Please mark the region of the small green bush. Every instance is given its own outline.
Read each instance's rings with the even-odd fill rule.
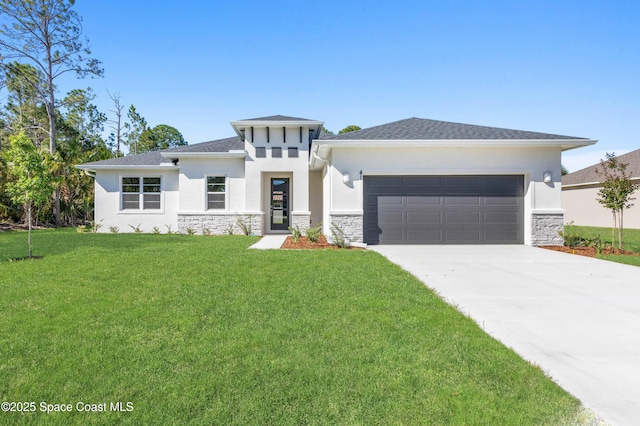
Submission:
[[[314,243],[318,242],[320,238],[322,235],[322,224],[320,223],[315,227],[310,227],[306,229],[306,235],[310,242]]]
[[[244,235],[248,236],[252,234],[252,220],[253,216],[249,214],[248,219],[248,223],[244,221],[244,219],[243,218],[239,218],[237,219],[237,223]]]
[[[297,243],[302,234],[301,230],[300,230],[298,225],[297,225],[293,227],[288,227],[288,230],[291,232],[293,241]]]
[[[572,230],[566,231],[558,231],[558,235],[562,237],[564,241],[564,245],[571,248],[583,247],[588,245],[588,240],[582,236],[578,233]]]
[[[347,248],[350,244],[349,240],[345,236],[344,230],[337,225],[333,223],[331,225],[332,243],[338,247],[343,248]]]

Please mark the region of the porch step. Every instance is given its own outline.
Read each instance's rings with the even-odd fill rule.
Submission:
[[[267,235],[263,236],[260,240],[253,245],[248,248],[255,249],[279,249],[285,241],[288,235]]]

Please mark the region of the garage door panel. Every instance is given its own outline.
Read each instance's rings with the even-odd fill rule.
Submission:
[[[382,222],[387,224],[396,223],[402,224],[405,220],[404,219],[404,212],[400,211],[393,212],[393,211],[378,212],[378,222]]]
[[[365,176],[364,181],[364,228],[365,242],[370,244],[453,243],[462,244],[495,243],[513,243],[522,244],[524,239],[524,206],[523,197],[524,179],[522,175],[499,175],[493,176],[397,176],[372,177]]]
[[[516,213],[506,212],[484,212],[484,222],[487,224],[519,224],[519,218]]]
[[[437,206],[442,205],[442,197],[439,195],[428,196],[410,195],[405,196],[407,206],[426,206],[424,205]]]
[[[481,203],[481,198],[478,196],[465,195],[461,196],[445,196],[445,205],[458,206],[479,206]]]
[[[389,195],[378,196],[378,204],[380,209],[380,207],[391,206],[402,206],[403,204],[403,197],[397,195],[393,196]]]
[[[406,221],[415,224],[425,223],[430,224],[439,224],[443,223],[444,214],[440,212],[422,211],[411,211],[406,213]]]
[[[445,222],[448,224],[455,224],[459,223],[464,224],[479,224],[481,221],[481,212],[452,212],[450,213],[446,213],[446,218]]]
[[[419,244],[426,240],[435,241],[442,241],[443,239],[442,230],[438,229],[420,229],[418,230],[413,230],[407,233],[405,240],[410,243],[415,243]]]

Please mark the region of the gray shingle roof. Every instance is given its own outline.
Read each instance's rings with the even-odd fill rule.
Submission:
[[[228,138],[200,143],[159,151],[150,152],[105,160],[82,164],[83,166],[153,166],[171,163],[172,160],[161,155],[161,152],[167,153],[178,152],[201,152],[205,153],[226,152],[233,150],[240,150],[244,149],[244,144],[238,136]]]
[[[534,132],[482,126],[424,119],[414,117],[386,124],[337,135],[322,134],[320,139],[327,140],[422,140],[537,140],[586,139],[576,137]]]
[[[238,121],[317,121],[303,118],[291,117],[290,116],[274,115],[275,116],[271,116],[256,118],[240,120]]]
[[[562,177],[562,185],[574,185],[598,182],[602,181],[595,171],[600,163],[598,163],[593,165],[566,175]],[[622,155],[616,156],[620,162],[628,164],[627,170],[630,172],[633,178],[640,178],[640,149]]]

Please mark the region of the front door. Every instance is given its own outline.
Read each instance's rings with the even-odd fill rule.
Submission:
[[[289,226],[289,178],[271,178],[271,230],[287,230]]]

